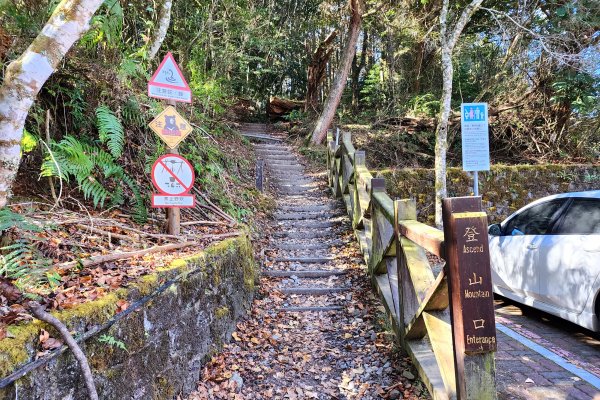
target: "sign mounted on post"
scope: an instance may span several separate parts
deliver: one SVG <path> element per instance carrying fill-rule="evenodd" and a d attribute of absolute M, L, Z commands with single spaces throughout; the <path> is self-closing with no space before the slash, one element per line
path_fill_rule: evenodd
<path fill-rule="evenodd" d="M 148 84 L 148 96 L 160 99 L 191 103 L 192 95 L 191 90 L 180 69 L 175 61 L 170 51 L 165 57 L 151 79 Z"/>
<path fill-rule="evenodd" d="M 152 182 L 160 194 L 153 194 L 152 199 L 152 206 L 155 208 L 168 208 L 173 207 L 190 208 L 195 206 L 195 196 L 188 194 L 194 184 L 195 175 L 192 165 L 184 158 L 175 154 L 168 154 L 160 157 L 154 164 L 152 168 Z"/>
<path fill-rule="evenodd" d="M 169 148 L 173 149 L 178 146 L 180 142 L 184 140 L 193 130 L 189 122 L 184 119 L 176 110 L 173 106 L 169 106 L 150 123 L 149 127 L 166 143 Z"/>
<path fill-rule="evenodd" d="M 461 108 L 462 163 L 464 171 L 489 171 L 490 167 L 489 142 L 488 108 L 487 103 L 462 103 Z"/>

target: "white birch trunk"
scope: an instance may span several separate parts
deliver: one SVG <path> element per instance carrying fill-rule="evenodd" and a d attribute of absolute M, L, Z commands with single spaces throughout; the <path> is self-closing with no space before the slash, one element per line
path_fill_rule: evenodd
<path fill-rule="evenodd" d="M 89 28 L 90 19 L 101 5 L 104 0 L 62 0 L 40 33 L 25 52 L 8 66 L 3 84 L 0 88 L 0 207 L 4 207 L 10 196 L 10 190 L 19 166 L 21 157 L 20 148 L 25 121 L 29 111 L 38 93 L 46 81 L 55 70 L 70 48 Z"/>
<path fill-rule="evenodd" d="M 436 132 L 435 159 L 435 223 L 437 227 L 442 227 L 442 199 L 447 197 L 447 184 L 446 180 L 447 164 L 447 143 L 448 123 L 451 110 L 451 100 L 453 84 L 453 66 L 452 57 L 453 51 L 464 28 L 472 16 L 482 4 L 483 0 L 473 0 L 470 4 L 466 6 L 457 21 L 451 34 L 448 31 L 448 18 L 449 0 L 443 0 L 442 8 L 440 14 L 441 58 L 443 81 L 440 115 Z"/>
<path fill-rule="evenodd" d="M 162 6 L 159 18 L 158 26 L 158 30 L 156 31 L 154 39 L 151 45 L 149 50 L 148 57 L 151 61 L 155 57 L 159 50 L 167 34 L 170 25 L 172 4 L 173 4 L 173 0 L 165 0 Z"/>
<path fill-rule="evenodd" d="M 328 129 L 335 115 L 335 113 L 341 99 L 352 64 L 353 59 L 356 52 L 356 45 L 358 41 L 364 8 L 363 0 L 351 0 L 351 16 L 347 40 L 342 56 L 334 81 L 322 112 L 317 121 L 314 129 L 312 133 L 312 142 L 315 144 L 321 144 L 326 137 Z"/>
<path fill-rule="evenodd" d="M 436 132 L 435 159 L 435 223 L 437 227 L 442 227 L 442 199 L 447 197 L 447 186 L 446 177 L 447 167 L 446 163 L 447 157 L 447 143 L 448 123 L 451 110 L 451 103 L 453 72 L 452 55 L 452 51 L 443 48 L 441 58 L 442 64 L 443 84 L 441 104 L 440 117 Z"/>

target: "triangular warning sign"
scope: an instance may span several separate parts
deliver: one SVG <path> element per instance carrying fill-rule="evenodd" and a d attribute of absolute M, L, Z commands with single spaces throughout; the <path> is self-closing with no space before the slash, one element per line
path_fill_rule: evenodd
<path fill-rule="evenodd" d="M 149 82 L 148 85 L 148 95 L 151 97 L 169 100 L 191 102 L 191 90 L 180 69 L 175 61 L 171 52 L 168 52 Z"/>

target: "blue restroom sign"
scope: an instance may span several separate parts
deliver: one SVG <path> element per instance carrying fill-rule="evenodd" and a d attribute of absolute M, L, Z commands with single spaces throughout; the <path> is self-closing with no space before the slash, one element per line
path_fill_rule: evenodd
<path fill-rule="evenodd" d="M 461 106 L 461 129 L 462 155 L 463 171 L 488 171 L 490 167 L 489 141 L 488 107 L 487 103 L 463 103 Z"/>

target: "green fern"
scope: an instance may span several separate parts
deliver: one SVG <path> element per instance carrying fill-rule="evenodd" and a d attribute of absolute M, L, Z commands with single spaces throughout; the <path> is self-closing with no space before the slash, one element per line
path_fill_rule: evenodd
<path fill-rule="evenodd" d="M 86 200 L 91 200 L 95 207 L 103 207 L 109 201 L 111 206 L 118 206 L 124 203 L 126 199 L 123 190 L 123 182 L 129 187 L 133 195 L 129 200 L 134 209 L 134 219 L 139 222 L 144 222 L 147 218 L 147 212 L 144 199 L 141 195 L 137 182 L 125 173 L 123 167 L 118 164 L 114 155 L 97 146 L 85 143 L 71 136 L 65 136 L 60 142 L 51 144 L 52 155 L 48 154 L 41 166 L 41 176 L 56 177 L 68 182 L 71 178 L 76 181 Z M 106 185 L 115 187 L 115 189 L 108 189 Z"/>
<path fill-rule="evenodd" d="M 16 286 L 20 289 L 25 291 L 31 288 L 39 288 L 48 282 L 48 273 L 52 265 L 52 261 L 41 254 L 32 241 L 29 235 L 26 234 L 25 237 L 17 240 L 11 245 L 0 248 L 4 255 L 0 256 L 0 276 L 6 278 L 13 280 Z"/>
<path fill-rule="evenodd" d="M 121 38 L 123 27 L 123 21 L 124 15 L 123 10 L 118 0 L 106 0 L 103 5 L 102 10 L 97 13 L 92 19 L 90 23 L 91 28 L 88 31 L 82 38 L 80 43 L 83 47 L 91 49 L 99 45 L 106 47 L 117 47 L 122 43 Z"/>
<path fill-rule="evenodd" d="M 138 187 L 137 182 L 127 175 L 123 175 L 123 180 L 134 194 L 134 197 L 130 199 L 134 208 L 134 212 L 133 217 L 136 222 L 144 223 L 147 219 L 147 209 L 143 198 Z"/>
<path fill-rule="evenodd" d="M 79 188 L 83 193 L 86 200 L 91 198 L 95 207 L 103 207 L 106 199 L 110 197 L 111 193 L 101 184 L 92 176 L 88 176 L 88 177 L 79 182 Z"/>
<path fill-rule="evenodd" d="M 118 158 L 122 155 L 125 143 L 125 135 L 123 127 L 118 117 L 106 106 L 102 105 L 96 109 L 96 114 L 100 141 L 106 144 L 111 154 L 116 158 Z"/>
<path fill-rule="evenodd" d="M 18 227 L 22 229 L 36 232 L 42 229 L 27 218 L 17 213 L 12 212 L 9 208 L 2 208 L 0 211 L 0 231 L 4 231 L 11 228 Z"/>
<path fill-rule="evenodd" d="M 123 104 L 122 110 L 122 114 L 124 121 L 128 124 L 137 126 L 142 127 L 145 123 L 144 113 L 143 113 L 137 100 L 133 95 Z"/>

